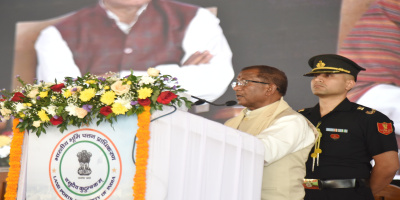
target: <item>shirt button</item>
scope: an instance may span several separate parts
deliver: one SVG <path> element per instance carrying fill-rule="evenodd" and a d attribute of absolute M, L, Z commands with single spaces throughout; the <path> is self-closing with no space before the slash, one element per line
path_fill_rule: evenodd
<path fill-rule="evenodd" d="M 133 51 L 133 49 L 131 48 L 125 48 L 124 51 L 125 54 L 131 54 Z"/>

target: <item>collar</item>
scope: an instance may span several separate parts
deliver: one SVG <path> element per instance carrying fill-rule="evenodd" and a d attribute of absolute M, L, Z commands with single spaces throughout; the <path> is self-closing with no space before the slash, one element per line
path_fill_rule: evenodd
<path fill-rule="evenodd" d="M 345 98 L 342 102 L 337 105 L 332 111 L 327 114 L 327 115 L 334 112 L 341 111 L 350 111 L 352 107 L 352 102 L 349 101 L 348 98 Z M 321 118 L 320 113 L 320 107 L 319 103 L 312 108 L 311 108 L 307 114 L 311 114 L 313 116 L 319 116 L 317 117 Z"/>
<path fill-rule="evenodd" d="M 119 29 L 126 34 L 128 34 L 130 30 L 137 21 L 138 17 L 145 11 L 148 5 L 149 4 L 144 4 L 138 11 L 136 14 L 135 20 L 132 22 L 128 24 L 120 21 L 117 15 L 106 8 L 104 3 L 103 1 L 105 0 L 100 0 L 99 3 L 100 7 L 104 9 L 108 17 L 109 18 L 115 20 L 115 22 Z"/>

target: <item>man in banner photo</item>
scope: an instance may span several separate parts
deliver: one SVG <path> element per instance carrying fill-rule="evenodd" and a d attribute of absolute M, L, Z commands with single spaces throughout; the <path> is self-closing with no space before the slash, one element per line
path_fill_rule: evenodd
<path fill-rule="evenodd" d="M 162 74 L 167 74 L 178 78 L 180 85 L 187 89 L 189 94 L 213 101 L 223 95 L 234 75 L 231 59 L 232 53 L 219 23 L 219 19 L 206 9 L 191 5 L 173 1 L 161 0 L 100 0 L 97 5 L 81 9 L 58 23 L 45 29 L 41 32 L 35 45 L 38 60 L 37 73 L 38 80 L 43 80 L 47 82 L 54 82 L 55 77 L 60 83 L 67 76 L 73 77 L 80 76 L 89 72 L 96 75 L 102 75 L 110 71 L 120 73 L 122 78 L 133 70 L 136 75 L 140 75 L 150 67 L 158 68 Z M 204 81 L 205 77 L 215 81 Z"/>
<path fill-rule="evenodd" d="M 302 116 L 293 110 L 283 99 L 287 89 L 287 76 L 281 71 L 273 67 L 262 65 L 245 67 L 239 74 L 237 78 L 237 82 L 232 83 L 239 104 L 246 107 L 238 116 L 227 121 L 225 125 L 253 135 L 260 139 L 263 143 L 265 148 L 263 178 L 262 185 L 262 199 L 285 200 L 299 200 L 304 198 L 304 189 L 302 185 L 305 174 L 305 163 L 308 155 L 314 143 L 317 133 L 313 125 Z"/>
<path fill-rule="evenodd" d="M 319 97 L 319 103 L 313 107 L 298 111 L 309 119 L 320 131 L 318 140 L 307 161 L 307 172 L 304 184 L 306 191 L 305 200 L 374 200 L 373 194 L 376 194 L 391 182 L 396 172 L 399 168 L 398 155 L 398 149 L 395 137 L 393 122 L 386 116 L 378 111 L 349 101 L 346 97 L 347 93 L 354 87 L 358 72 L 365 69 L 348 58 L 333 54 L 324 54 L 311 57 L 308 63 L 312 70 L 304 76 L 312 76 L 311 87 L 313 94 Z M 376 164 L 372 167 L 370 162 L 373 158 Z"/>

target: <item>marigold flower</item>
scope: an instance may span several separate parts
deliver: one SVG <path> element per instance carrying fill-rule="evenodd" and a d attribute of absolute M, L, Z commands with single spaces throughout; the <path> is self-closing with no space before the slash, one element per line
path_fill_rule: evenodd
<path fill-rule="evenodd" d="M 153 91 L 151 88 L 140 88 L 138 91 L 138 98 L 141 99 L 146 99 L 147 97 L 151 97 L 151 95 Z"/>
<path fill-rule="evenodd" d="M 100 101 L 105 104 L 107 105 L 111 105 L 114 101 L 116 96 L 114 92 L 112 91 L 108 91 L 106 92 L 101 96 Z"/>
<path fill-rule="evenodd" d="M 89 88 L 84 90 L 80 93 L 80 98 L 79 96 L 80 100 L 82 100 L 84 102 L 86 102 L 90 100 L 95 96 L 96 92 L 97 91 L 93 88 Z"/>

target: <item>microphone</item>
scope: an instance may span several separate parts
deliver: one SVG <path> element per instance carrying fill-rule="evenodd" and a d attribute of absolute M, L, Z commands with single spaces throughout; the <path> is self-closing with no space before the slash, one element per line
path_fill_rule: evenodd
<path fill-rule="evenodd" d="M 192 96 L 191 94 L 191 97 L 196 99 L 199 101 L 194 102 L 193 105 L 200 105 L 205 103 L 209 103 L 210 105 L 219 106 L 232 106 L 237 104 L 237 102 L 232 100 L 230 101 L 228 101 L 222 104 L 216 104 L 208 101 L 204 99 L 198 98 L 200 97 Z"/>

